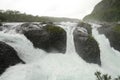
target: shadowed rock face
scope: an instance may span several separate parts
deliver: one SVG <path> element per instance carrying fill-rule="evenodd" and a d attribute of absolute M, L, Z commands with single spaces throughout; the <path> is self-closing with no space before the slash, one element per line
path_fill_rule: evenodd
<path fill-rule="evenodd" d="M 76 51 L 81 58 L 84 58 L 82 59 L 89 63 L 94 63 L 100 65 L 101 65 L 100 55 L 100 51 L 98 45 L 98 44 L 94 38 L 92 37 L 91 32 L 93 31 L 89 31 L 87 30 L 91 30 L 87 28 L 91 26 L 83 25 L 85 26 L 79 26 L 75 29 L 73 34 L 74 36 L 74 40 Z"/>
<path fill-rule="evenodd" d="M 12 66 L 19 63 L 24 63 L 18 56 L 16 51 L 10 46 L 6 44 L 5 43 L 0 41 L 0 75 L 10 66 Z"/>
<path fill-rule="evenodd" d="M 113 47 L 115 49 L 120 51 L 120 24 L 103 24 L 102 27 L 101 26 L 98 30 L 100 34 L 105 34 L 105 36 L 109 39 L 111 47 Z"/>
<path fill-rule="evenodd" d="M 42 49 L 48 52 L 52 52 L 65 53 L 66 49 L 66 34 L 65 30 L 59 27 L 52 24 L 48 24 L 50 25 L 46 25 L 38 29 L 33 29 L 26 31 L 24 31 L 24 35 L 33 43 L 34 47 Z"/>
<path fill-rule="evenodd" d="M 4 30 L 4 26 L 2 24 L 0 27 L 0 31 Z"/>
<path fill-rule="evenodd" d="M 0 26 L 2 26 L 3 25 L 1 19 L 0 22 Z"/>
<path fill-rule="evenodd" d="M 0 26 L 2 26 L 2 23 L 0 21 Z"/>

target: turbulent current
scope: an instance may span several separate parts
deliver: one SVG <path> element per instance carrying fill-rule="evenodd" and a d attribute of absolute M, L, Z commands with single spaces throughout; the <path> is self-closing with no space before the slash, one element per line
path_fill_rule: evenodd
<path fill-rule="evenodd" d="M 75 29 L 76 23 L 60 23 L 59 26 L 61 26 L 67 33 L 67 49 L 65 54 L 59 54 L 55 53 L 47 54 L 48 53 L 38 48 L 34 48 L 32 43 L 23 35 L 21 34 L 15 33 L 13 29 L 6 32 L 4 29 L 4 31 L 0 31 L 0 41 L 2 41 L 12 46 L 18 53 L 18 56 L 27 64 L 21 64 L 21 63 L 14 66 L 10 66 L 0 77 L 0 80 L 96 80 L 96 76 L 93 74 L 97 71 L 99 71 L 103 73 L 107 73 L 115 77 L 116 76 L 120 74 L 119 67 L 120 69 L 120 63 L 118 62 L 120 59 L 120 53 L 112 48 L 111 49 L 110 44 L 108 40 L 104 35 L 100 35 L 97 30 L 97 28 L 100 25 L 92 24 L 93 29 L 92 32 L 94 37 L 97 41 L 99 44 L 100 49 L 101 53 L 100 55 L 101 57 L 101 61 L 102 65 L 101 67 L 95 64 L 91 64 L 86 62 L 80 57 L 76 54 L 73 38 L 73 30 Z M 14 26 L 18 24 L 13 24 Z"/>

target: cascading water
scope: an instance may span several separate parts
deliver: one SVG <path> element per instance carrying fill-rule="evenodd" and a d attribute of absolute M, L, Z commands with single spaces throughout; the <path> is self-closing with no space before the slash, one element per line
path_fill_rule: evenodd
<path fill-rule="evenodd" d="M 92 24 L 93 26 L 93 31 L 92 29 L 93 35 L 97 41 L 98 41 L 101 53 L 101 57 L 102 67 L 103 69 L 109 71 L 109 74 L 114 75 L 120 75 L 120 70 L 119 72 L 120 65 L 119 60 L 120 62 L 120 52 L 119 52 L 111 47 L 110 44 L 109 40 L 104 36 L 106 35 L 100 35 L 97 30 L 98 27 L 100 27 L 100 25 Z"/>
<path fill-rule="evenodd" d="M 117 54 L 111 54 L 104 52 L 107 49 L 102 49 L 104 42 L 101 42 L 101 40 L 99 40 L 98 36 L 102 36 L 97 33 L 96 29 L 93 29 L 93 34 L 95 38 L 99 43 L 100 44 L 101 52 L 102 68 L 95 64 L 91 64 L 87 63 L 79 57 L 75 51 L 75 48 L 73 38 L 73 31 L 76 25 L 76 23 L 61 23 L 60 26 L 66 30 L 67 34 L 67 49 L 66 54 L 60 54 L 54 53 L 48 54 L 45 52 L 43 50 L 34 48 L 32 44 L 24 35 L 18 34 L 12 34 L 8 33 L 0 32 L 0 41 L 3 41 L 12 46 L 17 51 L 19 56 L 22 60 L 26 62 L 26 64 L 18 64 L 9 68 L 0 76 L 0 80 L 95 80 L 95 75 L 93 74 L 97 71 L 102 71 L 103 73 L 103 69 L 106 72 L 114 71 L 113 74 L 117 75 L 115 74 L 116 70 L 118 70 L 119 65 L 116 65 L 117 63 L 118 62 L 114 63 L 116 64 L 110 63 L 109 59 L 116 59 L 117 56 L 115 56 Z M 114 67 L 112 70 L 111 64 L 115 66 Z M 102 38 L 105 39 L 106 42 L 106 38 Z M 117 71 L 118 73 L 120 72 L 118 71 Z M 106 68 L 109 67 L 108 69 Z M 110 55 L 111 57 L 109 57 Z M 112 57 L 113 55 L 114 57 Z"/>
<path fill-rule="evenodd" d="M 2 32 L 11 34 L 15 34 L 17 32 L 15 30 L 16 26 L 19 26 L 24 23 L 4 23 L 3 25 L 6 27 L 3 27 L 3 31 Z"/>
<path fill-rule="evenodd" d="M 32 62 L 40 57 L 41 55 L 47 53 L 43 51 L 44 50 L 36 49 L 34 48 L 32 43 L 28 40 L 27 39 L 24 35 L 18 34 L 12 34 L 0 32 L 0 40 L 10 45 L 18 52 L 18 56 L 24 61 L 28 63 L 31 62 Z"/>
<path fill-rule="evenodd" d="M 72 23 L 68 22 L 66 23 L 62 22 L 60 26 L 66 31 L 67 35 L 67 46 L 66 50 L 67 48 L 66 53 L 69 54 L 75 54 L 76 53 L 75 48 L 73 37 L 73 32 L 77 25 L 77 23 Z"/>

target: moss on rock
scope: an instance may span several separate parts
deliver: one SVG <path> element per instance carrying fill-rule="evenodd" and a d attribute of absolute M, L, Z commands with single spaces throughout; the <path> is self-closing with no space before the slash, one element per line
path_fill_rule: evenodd
<path fill-rule="evenodd" d="M 118 24 L 114 27 L 113 28 L 114 32 L 120 33 L 120 24 Z"/>
<path fill-rule="evenodd" d="M 76 28 L 73 34 L 74 34 L 74 40 L 76 51 L 80 57 L 84 60 L 89 63 L 94 63 L 100 65 L 101 65 L 100 55 L 100 51 L 97 41 L 93 38 L 91 33 L 92 33 L 90 25 L 86 27 L 90 28 L 85 30 L 88 30 L 86 31 L 90 33 L 81 32 L 79 29 L 80 28 Z M 86 24 L 85 23 L 81 23 L 83 24 L 79 24 L 81 25 L 77 27 L 84 27 L 84 29 Z"/>
<path fill-rule="evenodd" d="M 45 28 L 47 31 L 47 32 L 52 33 L 50 32 L 55 33 L 60 33 L 64 31 L 65 30 L 59 27 L 60 26 L 50 25 L 46 25 Z"/>
<path fill-rule="evenodd" d="M 33 43 L 34 47 L 40 48 L 48 52 L 54 52 L 61 53 L 65 53 L 66 49 L 66 34 L 65 30 L 58 26 L 56 26 L 53 24 L 50 25 L 50 24 L 47 25 L 42 27 L 41 30 L 33 30 L 27 31 L 23 34 Z"/>

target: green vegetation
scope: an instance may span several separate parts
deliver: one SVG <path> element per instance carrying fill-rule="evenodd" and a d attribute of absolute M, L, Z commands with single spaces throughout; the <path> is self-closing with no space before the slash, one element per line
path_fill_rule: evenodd
<path fill-rule="evenodd" d="M 117 46 L 119 46 L 120 43 L 120 24 L 116 24 L 113 28 L 112 30 L 112 40 L 114 44 Z M 120 48 L 118 47 L 118 48 Z M 118 50 L 120 50 L 118 49 Z"/>
<path fill-rule="evenodd" d="M 96 5 L 92 13 L 86 16 L 86 18 L 85 16 L 83 20 L 88 21 L 95 21 L 95 20 L 99 21 L 114 22 L 120 21 L 120 1 L 118 0 L 102 0 L 101 2 Z"/>
<path fill-rule="evenodd" d="M 29 14 L 24 13 L 20 13 L 19 11 L 8 10 L 4 11 L 5 10 L 0 10 L 0 21 L 3 22 L 58 22 L 65 21 L 76 22 L 80 21 L 78 19 L 64 18 L 51 17 L 47 17 L 43 16 L 42 17 L 38 16 L 34 16 Z"/>
<path fill-rule="evenodd" d="M 119 78 L 116 78 L 112 79 L 110 75 L 106 74 L 102 74 L 99 72 L 95 72 L 95 76 L 97 77 L 97 80 L 120 80 L 120 76 L 117 77 Z"/>
<path fill-rule="evenodd" d="M 88 41 L 90 41 L 90 42 L 95 40 L 93 36 L 91 35 L 88 36 Z"/>
<path fill-rule="evenodd" d="M 118 33 L 120 33 L 120 24 L 117 24 L 114 28 L 113 26 L 113 30 Z"/>
<path fill-rule="evenodd" d="M 92 35 L 89 35 L 87 40 L 86 41 L 87 48 L 85 49 L 89 49 L 88 52 L 90 55 L 87 57 L 93 56 L 91 57 L 96 58 L 98 55 L 96 57 L 95 53 L 96 54 L 100 53 L 99 46 L 97 45 L 99 45 Z M 101 63 L 98 64 L 101 66 Z M 101 55 L 99 55 L 99 56 L 100 56 Z"/>
<path fill-rule="evenodd" d="M 65 30 L 57 26 L 53 25 L 48 25 L 45 27 L 47 31 L 51 33 L 52 32 L 53 33 L 57 33 L 55 34 L 63 32 Z"/>

